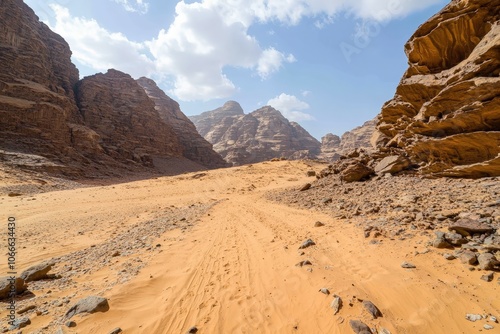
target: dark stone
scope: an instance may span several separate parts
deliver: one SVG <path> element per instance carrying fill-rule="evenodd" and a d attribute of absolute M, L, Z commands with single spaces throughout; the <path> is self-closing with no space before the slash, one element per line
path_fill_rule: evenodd
<path fill-rule="evenodd" d="M 69 319 L 75 315 L 82 313 L 86 313 L 105 312 L 109 310 L 109 305 L 107 299 L 105 298 L 94 296 L 89 296 L 79 301 L 67 311 L 65 316 Z"/>
<path fill-rule="evenodd" d="M 41 263 L 37 265 L 33 266 L 21 273 L 20 277 L 27 283 L 29 282 L 41 280 L 47 278 L 47 276 L 48 272 L 52 269 L 53 263 L 44 262 L 46 263 Z"/>
<path fill-rule="evenodd" d="M 372 315 L 373 319 L 375 319 L 382 316 L 382 314 L 378 308 L 370 301 L 365 300 L 365 301 L 362 302 L 362 304 L 368 312 Z"/>
<path fill-rule="evenodd" d="M 314 245 L 316 245 L 314 241 L 310 239 L 307 239 L 307 240 L 303 242 L 301 246 L 300 245 L 299 249 L 304 249 Z"/>
<path fill-rule="evenodd" d="M 359 334 L 371 334 L 371 331 L 369 327 L 364 323 L 358 320 L 350 320 L 349 323 L 354 333 Z"/>

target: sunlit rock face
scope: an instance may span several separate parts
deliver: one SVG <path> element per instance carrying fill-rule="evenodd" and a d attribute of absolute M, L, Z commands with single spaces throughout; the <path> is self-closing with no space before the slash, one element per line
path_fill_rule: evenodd
<path fill-rule="evenodd" d="M 500 176 L 500 1 L 473 0 L 465 1 L 455 0 L 417 29 L 404 48 L 409 61 L 409 67 L 397 88 L 394 98 L 385 104 L 379 116 L 378 129 L 383 139 L 378 142 L 379 147 L 399 147 L 407 152 L 413 163 L 420 164 L 422 173 L 446 176 L 469 177 Z"/>

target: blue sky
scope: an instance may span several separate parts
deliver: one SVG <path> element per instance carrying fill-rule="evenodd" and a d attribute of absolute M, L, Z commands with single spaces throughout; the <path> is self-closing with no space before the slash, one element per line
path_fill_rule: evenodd
<path fill-rule="evenodd" d="M 82 77 L 113 68 L 129 73 L 135 78 L 147 76 L 155 80 L 166 93 L 180 103 L 181 108 L 186 115 L 193 115 L 219 107 L 227 100 L 237 100 L 247 113 L 269 103 L 291 120 L 297 121 L 318 139 L 329 132 L 339 135 L 376 116 L 384 102 L 392 98 L 397 85 L 408 65 L 403 46 L 417 27 L 447 4 L 445 0 L 360 0 L 356 2 L 345 0 L 209 0 L 189 1 L 133 0 L 25 0 L 41 19 L 67 40 L 73 52 L 73 61 L 79 69 Z"/>

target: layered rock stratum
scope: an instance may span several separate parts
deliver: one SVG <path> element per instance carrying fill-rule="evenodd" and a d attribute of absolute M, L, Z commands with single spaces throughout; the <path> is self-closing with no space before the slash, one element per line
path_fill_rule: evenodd
<path fill-rule="evenodd" d="M 378 139 L 379 146 L 403 149 L 414 164 L 419 164 L 421 173 L 442 176 L 469 177 L 500 176 L 500 1 L 471 0 L 467 1 L 454 0 L 437 14 L 421 25 L 405 46 L 405 51 L 409 61 L 409 67 L 397 88 L 394 98 L 385 104 L 379 116 L 378 128 L 379 132 Z"/>
<path fill-rule="evenodd" d="M 13 166 L 34 169 L 76 177 L 119 176 L 126 172 L 152 172 L 173 173 L 225 166 L 225 162 L 196 131 L 193 125 L 181 111 L 178 104 L 163 93 L 152 80 L 142 79 L 136 82 L 130 75 L 112 69 L 104 74 L 100 73 L 80 80 L 78 71 L 71 61 L 71 50 L 63 38 L 50 30 L 23 1 L 19 0 L 2 1 L 0 9 L 0 60 L 2 64 L 0 72 L 0 158 Z"/>
<path fill-rule="evenodd" d="M 269 106 L 263 107 L 248 114 L 244 114 L 243 110 L 237 102 L 228 100 L 222 107 L 191 117 L 199 133 L 207 140 L 212 143 L 215 150 L 228 162 L 234 165 L 240 165 L 264 161 L 276 158 L 296 159 L 309 158 L 315 158 L 320 152 L 321 144 L 297 123 L 288 121 L 279 111 Z"/>

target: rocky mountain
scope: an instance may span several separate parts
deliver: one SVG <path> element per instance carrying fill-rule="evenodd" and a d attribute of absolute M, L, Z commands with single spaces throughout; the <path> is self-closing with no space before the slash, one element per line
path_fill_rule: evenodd
<path fill-rule="evenodd" d="M 212 111 L 205 112 L 200 115 L 191 117 L 191 119 L 202 136 L 214 145 L 214 149 L 228 162 L 237 165 L 259 162 L 276 158 L 298 159 L 316 157 L 320 152 L 320 143 L 298 124 L 294 122 L 290 122 L 278 111 L 270 106 L 266 106 L 245 115 L 240 105 L 234 101 L 228 101 L 221 107 Z"/>
<path fill-rule="evenodd" d="M 127 74 L 114 70 L 98 74 L 79 80 L 78 71 L 70 59 L 71 51 L 64 39 L 50 30 L 23 1 L 19 0 L 2 1 L 0 9 L 0 60 L 2 64 L 0 72 L 0 159 L 14 165 L 78 177 L 87 176 L 121 175 L 125 172 L 158 171 L 165 173 L 221 167 L 226 165 L 220 156 L 211 149 L 211 145 L 201 138 L 190 121 L 182 114 L 177 103 L 169 98 L 150 80 L 143 78 L 137 82 Z"/>
<path fill-rule="evenodd" d="M 171 126 L 173 131 L 179 142 L 183 148 L 183 153 L 184 157 L 208 167 L 218 168 L 227 166 L 227 163 L 223 160 L 221 156 L 214 151 L 212 145 L 198 133 L 195 126 L 181 110 L 178 103 L 165 94 L 157 85 L 153 80 L 143 77 L 136 81 L 145 91 L 148 96 L 155 104 L 155 108 L 163 121 Z"/>
<path fill-rule="evenodd" d="M 372 152 L 374 148 L 371 142 L 376 127 L 377 119 L 373 119 L 366 122 L 362 125 L 344 133 L 341 137 L 330 133 L 322 137 L 321 148 L 321 158 L 332 161 L 337 160 L 343 155 L 348 154 L 356 149 L 361 149 L 367 152 Z"/>
<path fill-rule="evenodd" d="M 478 177 L 500 175 L 500 1 L 472 0 L 465 1 L 453 0 L 441 11 L 418 28 L 405 47 L 409 62 L 409 67 L 397 88 L 394 98 L 385 104 L 379 116 L 377 141 L 381 149 L 400 148 L 407 154 L 413 163 L 419 164 L 423 173 L 444 176 L 469 177 Z"/>

